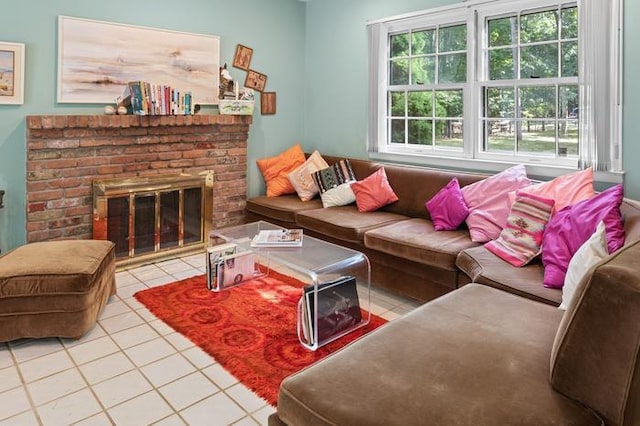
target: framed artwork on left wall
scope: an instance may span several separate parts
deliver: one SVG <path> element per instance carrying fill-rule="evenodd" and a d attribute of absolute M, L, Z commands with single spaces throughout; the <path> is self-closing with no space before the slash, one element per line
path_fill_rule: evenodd
<path fill-rule="evenodd" d="M 25 53 L 25 45 L 21 43 L 4 42 L 0 42 L 0 104 L 24 104 L 24 87 Z"/>

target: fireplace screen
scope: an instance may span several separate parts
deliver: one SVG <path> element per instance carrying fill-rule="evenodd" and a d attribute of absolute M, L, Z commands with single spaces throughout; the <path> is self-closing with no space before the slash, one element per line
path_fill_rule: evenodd
<path fill-rule="evenodd" d="M 204 177 L 181 174 L 158 177 L 102 180 L 94 182 L 94 207 L 93 236 L 97 239 L 108 239 L 116 244 L 116 256 L 119 260 L 164 255 L 170 252 L 204 247 L 205 230 L 210 227 L 206 218 L 207 192 L 212 190 L 205 185 Z"/>

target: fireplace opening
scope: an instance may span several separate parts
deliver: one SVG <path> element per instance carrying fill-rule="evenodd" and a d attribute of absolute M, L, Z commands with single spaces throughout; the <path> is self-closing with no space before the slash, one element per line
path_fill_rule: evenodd
<path fill-rule="evenodd" d="M 146 261 L 171 257 L 184 252 L 204 249 L 205 237 L 211 227 L 212 189 L 205 183 L 212 180 L 200 175 L 176 174 L 153 177 L 99 180 L 93 181 L 93 238 L 110 240 L 115 244 L 117 262 L 119 266 L 137 265 Z"/>

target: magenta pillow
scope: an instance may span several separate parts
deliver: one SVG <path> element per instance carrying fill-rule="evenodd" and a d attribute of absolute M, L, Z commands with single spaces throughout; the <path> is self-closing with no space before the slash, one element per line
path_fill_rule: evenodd
<path fill-rule="evenodd" d="M 361 181 L 351 183 L 351 188 L 355 194 L 357 207 L 359 212 L 365 212 L 374 211 L 386 205 L 399 200 L 389 183 L 383 166 L 375 172 Z"/>
<path fill-rule="evenodd" d="M 502 229 L 506 223 L 511 207 L 509 200 L 509 192 L 528 186 L 532 182 L 527 178 L 525 165 L 517 165 L 492 176 L 461 188 L 464 200 L 469 210 L 469 214 L 466 220 L 472 242 L 484 243 L 498 238 Z"/>
<path fill-rule="evenodd" d="M 455 230 L 462 224 L 469 214 L 469 211 L 463 197 L 459 184 L 458 179 L 454 177 L 451 181 L 439 191 L 435 196 L 425 203 L 425 207 L 429 213 L 436 231 L 451 230 Z"/>
<path fill-rule="evenodd" d="M 520 267 L 526 265 L 540 253 L 545 227 L 550 218 L 555 200 L 528 193 L 517 191 L 515 200 L 513 204 L 505 226 L 497 239 L 486 243 L 484 247 L 513 266 Z"/>
<path fill-rule="evenodd" d="M 544 287 L 562 288 L 568 265 L 572 257 L 581 245 L 587 241 L 596 230 L 599 221 L 605 222 L 607 246 L 609 253 L 615 253 L 624 243 L 625 235 L 620 207 L 623 197 L 623 185 L 616 185 L 591 198 L 566 207 L 555 214 L 550 221 L 543 236 L 542 257 L 544 268 Z"/>

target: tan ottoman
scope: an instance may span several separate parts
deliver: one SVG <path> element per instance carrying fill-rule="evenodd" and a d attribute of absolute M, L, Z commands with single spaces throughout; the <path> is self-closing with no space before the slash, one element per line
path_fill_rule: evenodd
<path fill-rule="evenodd" d="M 111 241 L 88 240 L 62 240 L 27 244 L 9 252 L 0 258 L 0 341 L 8 341 L 21 338 L 34 338 L 55 336 L 77 338 L 94 325 L 102 308 L 110 296 L 116 294 L 115 275 L 115 256 L 114 245 Z"/>

